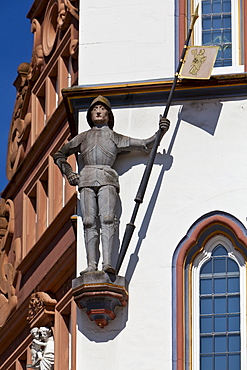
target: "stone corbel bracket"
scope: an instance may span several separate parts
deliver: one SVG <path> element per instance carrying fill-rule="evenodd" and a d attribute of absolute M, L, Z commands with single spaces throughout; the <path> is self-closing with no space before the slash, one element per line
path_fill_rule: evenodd
<path fill-rule="evenodd" d="M 28 321 L 31 328 L 38 326 L 52 326 L 53 322 L 54 322 L 55 306 L 57 302 L 56 300 L 52 298 L 45 292 L 37 292 L 32 294 L 30 298 L 28 314 L 27 321 Z"/>
<path fill-rule="evenodd" d="M 128 296 L 127 287 L 127 283 L 124 277 L 116 276 L 112 282 L 109 275 L 100 271 L 93 272 L 86 273 L 72 281 L 72 290 L 75 302 L 80 309 L 86 308 L 86 312 L 92 322 L 93 321 L 102 329 L 108 324 L 109 320 L 113 320 L 116 316 L 114 312 L 115 308 L 118 306 L 122 307 L 127 305 Z"/>

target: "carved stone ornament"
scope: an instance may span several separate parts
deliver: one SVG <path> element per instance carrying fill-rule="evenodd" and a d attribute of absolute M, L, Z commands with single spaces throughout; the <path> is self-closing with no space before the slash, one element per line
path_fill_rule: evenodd
<path fill-rule="evenodd" d="M 31 333 L 33 340 L 30 348 L 31 350 L 31 354 L 32 364 L 29 364 L 25 367 L 27 368 L 45 370 L 54 370 L 54 340 L 51 329 L 47 327 L 35 327 L 31 329 Z"/>
<path fill-rule="evenodd" d="M 45 325 L 49 324 L 53 322 L 55 306 L 57 302 L 56 300 L 50 297 L 47 293 L 43 292 L 37 292 L 32 294 L 30 300 L 27 320 L 28 320 L 31 326 L 39 324 L 40 325 Z"/>
<path fill-rule="evenodd" d="M 72 5 L 70 1 L 69 0 L 65 0 L 64 3 L 60 3 L 59 8 L 58 17 L 57 22 L 60 29 L 64 30 L 68 28 L 71 23 L 71 20 L 72 16 L 78 20 L 79 20 L 78 9 Z"/>
<path fill-rule="evenodd" d="M 56 0 L 50 0 L 47 7 L 44 20 L 43 27 L 43 47 L 44 55 L 47 56 L 50 54 L 54 46 L 57 34 L 57 29 L 58 25 L 57 21 L 58 17 L 58 1 Z"/>
<path fill-rule="evenodd" d="M 79 40 L 77 39 L 72 39 L 70 43 L 70 54 L 73 58 L 77 59 L 78 57 L 78 52 Z"/>
<path fill-rule="evenodd" d="M 44 57 L 42 44 L 41 31 L 41 26 L 38 20 L 33 18 L 32 22 L 31 31 L 34 35 L 34 42 L 33 46 L 32 57 L 30 65 L 30 69 L 28 77 L 29 80 L 35 81 L 37 80 L 41 72 L 43 67 Z"/>
<path fill-rule="evenodd" d="M 25 114 L 26 109 L 25 102 L 26 97 L 28 89 L 28 76 L 30 68 L 29 63 L 21 63 L 18 68 L 18 84 L 16 85 L 17 89 L 17 93 L 11 125 L 8 141 L 7 164 L 6 168 L 7 176 L 8 180 L 10 180 L 18 167 L 24 156 L 24 143 L 28 140 L 28 136 L 30 131 L 31 117 L 31 113 Z"/>
<path fill-rule="evenodd" d="M 65 5 L 66 9 L 75 19 L 79 20 L 79 18 L 78 9 L 74 6 L 73 6 L 69 0 L 64 0 Z M 76 0 L 71 0 L 74 1 Z"/>
<path fill-rule="evenodd" d="M 102 329 L 108 325 L 109 320 L 113 320 L 116 316 L 114 311 L 117 306 L 123 307 L 127 305 L 128 296 L 126 279 L 124 277 L 116 276 L 113 283 L 108 274 L 100 271 L 95 272 L 86 273 L 72 281 L 72 289 L 75 302 L 80 309 L 86 308 L 86 312 L 90 320 L 95 322 Z"/>
<path fill-rule="evenodd" d="M 15 288 L 14 283 L 16 279 L 17 267 L 20 262 L 21 258 L 21 242 L 19 238 L 18 238 L 13 241 L 14 227 L 14 206 L 12 200 L 8 200 L 0 199 L 0 244 L 1 248 L 0 257 L 0 327 L 2 327 L 9 316 L 16 308 L 17 304 L 17 297 L 15 293 Z"/>
<path fill-rule="evenodd" d="M 67 11 L 64 3 L 60 3 L 59 8 L 57 21 L 58 25 L 59 28 L 63 30 L 67 29 L 70 23 L 71 19 L 71 14 L 68 12 Z"/>

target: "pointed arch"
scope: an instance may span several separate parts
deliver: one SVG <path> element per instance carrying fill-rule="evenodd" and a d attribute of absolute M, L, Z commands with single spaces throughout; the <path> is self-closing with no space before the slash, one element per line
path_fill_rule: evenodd
<path fill-rule="evenodd" d="M 200 270 L 195 267 L 203 264 L 200 261 L 208 259 L 213 247 L 217 246 L 214 243 L 221 241 L 232 258 L 236 260 L 241 268 L 240 275 L 246 274 L 247 248 L 247 231 L 243 224 L 232 215 L 220 211 L 216 211 L 205 215 L 199 219 L 193 224 L 179 244 L 175 251 L 173 259 L 173 339 L 173 365 L 173 370 L 193 369 L 192 364 L 195 360 L 194 354 L 191 350 L 195 351 L 195 342 L 193 343 L 195 333 L 193 325 L 193 309 L 193 292 L 196 276 L 195 272 Z M 246 310 L 246 301 L 241 301 L 242 309 Z M 240 279 L 246 284 L 243 278 Z M 242 334 L 246 337 L 246 333 Z"/>

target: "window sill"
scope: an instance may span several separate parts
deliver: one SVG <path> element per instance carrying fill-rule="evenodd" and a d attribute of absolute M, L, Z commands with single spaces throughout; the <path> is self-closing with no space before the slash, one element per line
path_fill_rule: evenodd
<path fill-rule="evenodd" d="M 218 67 L 213 68 L 212 75 L 212 76 L 228 74 L 233 74 L 244 73 L 244 65 L 238 65 L 236 66 Z"/>

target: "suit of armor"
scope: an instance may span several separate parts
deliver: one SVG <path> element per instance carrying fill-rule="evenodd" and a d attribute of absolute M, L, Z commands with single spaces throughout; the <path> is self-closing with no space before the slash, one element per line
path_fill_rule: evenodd
<path fill-rule="evenodd" d="M 66 160 L 71 154 L 79 152 L 82 157 L 84 165 L 74 185 L 78 185 L 80 193 L 80 205 L 83 217 L 84 234 L 88 267 L 81 273 L 97 270 L 99 255 L 99 232 L 97 226 L 97 220 L 99 217 L 100 222 L 103 259 L 103 271 L 115 273 L 111 265 L 111 260 L 113 244 L 113 240 L 116 229 L 117 222 L 116 215 L 116 198 L 119 188 L 118 174 L 112 167 L 119 152 L 136 150 L 147 151 L 152 148 L 156 134 L 150 138 L 145 140 L 131 138 L 117 133 L 112 130 L 113 125 L 113 121 L 108 122 L 100 125 L 92 125 L 90 119 L 88 119 L 91 129 L 81 133 L 66 144 L 54 155 L 54 160 L 64 174 L 69 178 L 73 172 L 70 166 Z M 90 106 L 91 110 L 95 104 L 104 103 L 104 97 L 97 97 Z M 110 118 L 114 117 L 111 112 Z M 109 104 L 105 105 L 109 108 Z"/>

